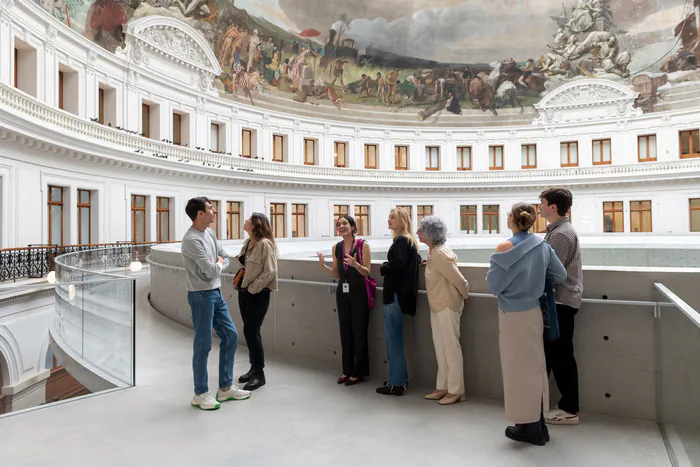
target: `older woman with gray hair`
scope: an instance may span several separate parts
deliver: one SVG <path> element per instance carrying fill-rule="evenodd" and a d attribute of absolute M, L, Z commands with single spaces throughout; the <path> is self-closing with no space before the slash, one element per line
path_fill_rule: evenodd
<path fill-rule="evenodd" d="M 468 299 L 469 285 L 457 267 L 457 256 L 445 245 L 447 238 L 447 229 L 443 220 L 435 216 L 428 216 L 423 218 L 417 232 L 420 241 L 429 247 L 429 255 L 425 262 L 426 268 L 425 276 L 427 293 L 431 314 L 431 326 L 438 367 L 436 389 L 424 397 L 429 400 L 437 400 L 442 405 L 449 405 L 465 400 L 465 389 L 463 373 L 463 359 L 460 341 L 460 320 L 464 304 Z"/>

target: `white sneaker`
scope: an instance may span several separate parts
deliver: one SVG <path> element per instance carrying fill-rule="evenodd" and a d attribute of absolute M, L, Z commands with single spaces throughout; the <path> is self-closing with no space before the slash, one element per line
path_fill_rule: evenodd
<path fill-rule="evenodd" d="M 222 402 L 230 400 L 244 400 L 250 398 L 251 391 L 239 389 L 236 385 L 232 385 L 227 391 L 223 391 L 221 388 L 217 390 L 216 399 L 218 402 Z"/>
<path fill-rule="evenodd" d="M 545 420 L 547 424 L 556 425 L 579 425 L 579 418 L 578 414 L 572 414 L 558 408 L 558 406 L 556 406 L 545 415 Z"/>
<path fill-rule="evenodd" d="M 203 394 L 194 396 L 191 403 L 192 406 L 197 407 L 203 410 L 215 410 L 220 408 L 220 405 L 209 392 Z"/>

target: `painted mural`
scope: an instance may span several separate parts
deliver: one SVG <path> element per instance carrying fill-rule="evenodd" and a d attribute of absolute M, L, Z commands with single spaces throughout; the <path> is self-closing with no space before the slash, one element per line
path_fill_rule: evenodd
<path fill-rule="evenodd" d="M 224 71 L 217 84 L 221 92 L 261 105 L 267 99 L 287 99 L 312 105 L 331 104 L 341 115 L 344 109 L 382 108 L 414 113 L 421 122 L 444 112 L 457 115 L 476 109 L 496 116 L 505 107 L 521 112 L 561 83 L 583 77 L 598 77 L 625 82 L 640 92 L 639 105 L 650 112 L 661 91 L 688 80 L 700 80 L 698 22 L 700 0 L 496 0 L 40 0 L 35 0 L 60 20 L 112 52 L 123 45 L 126 22 L 152 14 L 178 18 L 201 32 L 210 44 Z"/>

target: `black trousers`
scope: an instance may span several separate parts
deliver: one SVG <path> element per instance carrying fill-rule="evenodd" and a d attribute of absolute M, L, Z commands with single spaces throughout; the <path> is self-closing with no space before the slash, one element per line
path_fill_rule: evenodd
<path fill-rule="evenodd" d="M 239 308 L 244 325 L 243 330 L 244 335 L 249 352 L 249 358 L 252 372 L 262 373 L 264 368 L 264 352 L 260 330 L 269 306 L 270 300 L 270 290 L 266 288 L 256 294 L 251 294 L 245 289 L 239 290 L 238 297 Z"/>
<path fill-rule="evenodd" d="M 370 311 L 367 298 L 364 284 L 360 287 L 351 287 L 349 293 L 343 293 L 339 285 L 336 297 L 342 352 L 342 362 L 343 374 L 356 378 L 369 376 L 368 328 Z"/>
<path fill-rule="evenodd" d="M 574 355 L 573 337 L 574 333 L 574 318 L 578 310 L 569 306 L 558 304 L 556 305 L 560 336 L 556 341 L 544 341 L 547 370 L 548 375 L 553 372 L 558 388 L 562 396 L 558 404 L 560 409 L 573 414 L 579 414 L 579 396 L 577 364 Z"/>

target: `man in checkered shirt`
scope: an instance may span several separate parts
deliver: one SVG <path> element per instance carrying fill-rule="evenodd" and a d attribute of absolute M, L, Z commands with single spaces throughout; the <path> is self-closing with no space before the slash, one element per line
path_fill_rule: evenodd
<path fill-rule="evenodd" d="M 548 221 L 545 238 L 567 270 L 567 279 L 556 286 L 555 294 L 557 314 L 561 337 L 554 341 L 545 341 L 545 352 L 548 374 L 552 371 L 559 390 L 562 396 L 559 402 L 546 416 L 546 422 L 550 424 L 567 425 L 575 425 L 579 423 L 579 400 L 577 364 L 574 355 L 573 337 L 574 333 L 574 318 L 581 305 L 583 284 L 580 248 L 578 236 L 569 219 L 568 212 L 572 204 L 572 193 L 566 188 L 552 188 L 540 193 L 540 215 Z"/>

